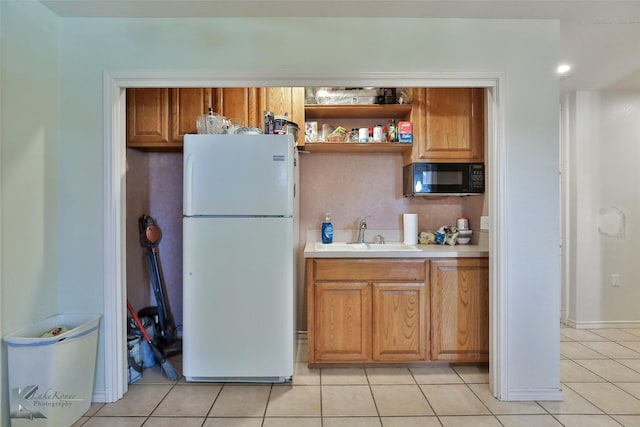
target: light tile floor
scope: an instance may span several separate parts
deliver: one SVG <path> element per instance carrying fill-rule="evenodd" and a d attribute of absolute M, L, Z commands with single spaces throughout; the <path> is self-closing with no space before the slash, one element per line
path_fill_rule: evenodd
<path fill-rule="evenodd" d="M 640 328 L 578 330 L 561 326 L 560 372 L 564 400 L 560 402 L 500 402 L 491 395 L 488 384 L 488 366 L 439 366 L 411 368 L 355 368 L 309 369 L 306 364 L 306 341 L 300 341 L 296 371 L 292 384 L 279 385 L 186 383 L 183 378 L 170 382 L 162 375 L 159 367 L 146 369 L 142 380 L 130 386 L 126 395 L 118 402 L 106 404 L 93 404 L 87 414 L 73 426 L 97 426 L 264 427 L 321 427 L 499 426 L 510 427 L 533 426 L 605 427 L 610 426 L 640 426 Z M 170 359 L 174 368 L 181 370 L 181 356 Z"/>

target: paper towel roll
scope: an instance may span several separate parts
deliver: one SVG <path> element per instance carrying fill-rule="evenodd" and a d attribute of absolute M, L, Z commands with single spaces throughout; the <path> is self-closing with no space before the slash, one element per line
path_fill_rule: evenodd
<path fill-rule="evenodd" d="M 418 232 L 418 214 L 403 214 L 404 238 L 404 243 L 413 245 L 417 244 Z"/>

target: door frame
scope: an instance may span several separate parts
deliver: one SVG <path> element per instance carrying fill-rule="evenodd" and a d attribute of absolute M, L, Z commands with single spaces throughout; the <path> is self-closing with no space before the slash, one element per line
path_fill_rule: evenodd
<path fill-rule="evenodd" d="M 306 73 L 250 71 L 246 72 L 206 71 L 123 70 L 119 71 L 105 71 L 103 77 L 104 101 L 104 299 L 104 352 L 105 388 L 102 401 L 113 402 L 121 398 L 127 390 L 126 337 L 126 228 L 126 88 L 137 87 L 267 87 L 271 86 L 406 87 L 487 87 L 487 125 L 486 163 L 490 165 L 487 173 L 490 220 L 489 248 L 490 296 L 490 387 L 494 396 L 502 401 L 508 399 L 508 362 L 507 357 L 508 341 L 507 326 L 508 300 L 507 273 L 508 257 L 506 233 L 501 233 L 502 225 L 508 223 L 505 197 L 506 181 L 506 168 L 502 167 L 506 158 L 505 147 L 505 74 L 500 72 L 454 73 L 398 73 L 394 72 L 372 73 L 353 72 L 349 73 Z"/>

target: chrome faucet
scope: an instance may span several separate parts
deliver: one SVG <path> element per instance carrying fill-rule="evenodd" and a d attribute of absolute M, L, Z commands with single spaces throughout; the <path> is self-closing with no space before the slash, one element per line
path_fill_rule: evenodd
<path fill-rule="evenodd" d="M 364 239 L 365 239 L 364 235 L 367 228 L 366 217 L 360 220 L 359 225 L 357 239 L 357 243 L 364 243 Z"/>

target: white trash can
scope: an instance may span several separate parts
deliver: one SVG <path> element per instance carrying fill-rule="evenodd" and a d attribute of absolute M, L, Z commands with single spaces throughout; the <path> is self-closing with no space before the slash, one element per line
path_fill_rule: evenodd
<path fill-rule="evenodd" d="M 11 426 L 55 427 L 73 425 L 90 407 L 94 385 L 100 315 L 63 314 L 48 318 L 4 337 L 7 346 L 10 416 Z M 48 332 L 61 327 L 62 331 L 54 336 L 43 336 Z"/>

